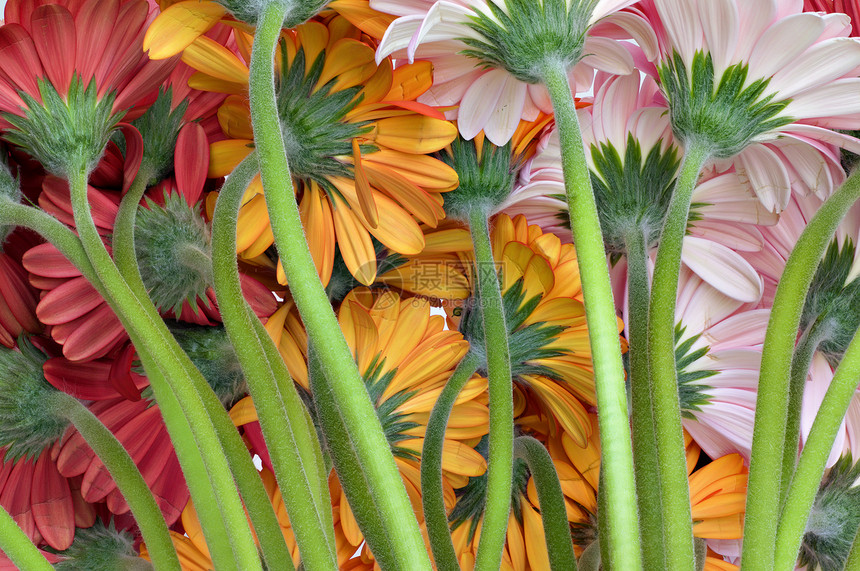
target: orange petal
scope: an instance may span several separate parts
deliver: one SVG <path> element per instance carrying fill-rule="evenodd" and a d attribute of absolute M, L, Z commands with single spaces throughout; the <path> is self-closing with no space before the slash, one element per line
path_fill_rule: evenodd
<path fill-rule="evenodd" d="M 433 71 L 432 64 L 428 61 L 418 61 L 411 64 L 402 65 L 394 70 L 393 75 L 392 87 L 382 100 L 391 101 L 409 101 L 414 100 L 432 86 L 433 80 Z"/>
<path fill-rule="evenodd" d="M 421 115 L 411 115 L 411 116 L 382 119 L 376 122 L 374 129 L 368 137 L 380 145 L 396 150 L 419 155 L 438 151 L 452 142 L 457 137 L 457 128 L 453 123 Z"/>
<path fill-rule="evenodd" d="M 306 187 L 299 206 L 301 218 L 308 244 L 311 253 L 321 281 L 324 286 L 328 285 L 333 270 L 335 243 L 335 232 L 332 220 L 332 209 L 327 197 L 320 189 L 315 181 Z"/>
<path fill-rule="evenodd" d="M 233 170 L 253 149 L 253 140 L 243 139 L 228 139 L 215 142 L 210 145 L 210 162 L 208 174 L 208 178 L 217 178 L 230 174 Z"/>
<path fill-rule="evenodd" d="M 379 217 L 378 212 L 371 189 L 367 174 L 362 164 L 360 147 L 357 138 L 352 139 L 352 145 L 354 164 L 354 173 L 355 187 L 360 207 L 366 221 L 370 228 L 377 228 L 379 223 Z"/>
<path fill-rule="evenodd" d="M 376 152 L 364 156 L 364 162 L 369 163 L 374 163 L 388 166 L 415 184 L 429 191 L 443 192 L 458 187 L 459 181 L 456 171 L 438 159 L 424 155 L 406 155 L 400 152 L 388 149 L 381 149 Z"/>
<path fill-rule="evenodd" d="M 271 233 L 271 229 L 264 195 L 259 194 L 255 196 L 246 204 L 240 209 L 237 225 L 237 252 L 244 252 L 258 241 L 266 232 Z"/>
<path fill-rule="evenodd" d="M 322 86 L 336 78 L 335 82 L 331 88 L 332 93 L 362 84 L 368 79 L 373 76 L 377 69 L 374 49 L 364 43 L 350 38 L 346 38 L 339 41 L 327 52 L 323 69 L 317 85 Z"/>
<path fill-rule="evenodd" d="M 332 216 L 339 249 L 346 265 L 352 275 L 361 283 L 365 285 L 371 285 L 376 277 L 377 265 L 375 251 L 367 231 L 352 212 L 348 205 L 342 202 L 334 202 L 332 212 Z"/>
<path fill-rule="evenodd" d="M 334 0 L 326 6 L 336 11 L 349 21 L 353 25 L 369 35 L 377 39 L 381 39 L 390 24 L 397 17 L 376 11 L 370 8 L 366 0 Z"/>
<path fill-rule="evenodd" d="M 222 129 L 227 137 L 233 139 L 252 139 L 254 137 L 250 119 L 250 112 L 246 98 L 242 96 L 230 95 L 219 108 L 217 112 L 218 121 Z"/>
<path fill-rule="evenodd" d="M 395 171 L 381 165 L 368 165 L 365 171 L 371 184 L 382 192 L 403 205 L 407 210 L 421 221 L 434 228 L 445 215 L 444 208 L 433 199 L 431 195 Z"/>

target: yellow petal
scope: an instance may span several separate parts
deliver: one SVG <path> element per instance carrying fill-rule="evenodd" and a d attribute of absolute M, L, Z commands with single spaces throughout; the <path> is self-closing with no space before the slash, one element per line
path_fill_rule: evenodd
<path fill-rule="evenodd" d="M 315 21 L 310 21 L 296 27 L 299 43 L 304 50 L 305 64 L 305 72 L 309 71 L 311 67 L 318 57 L 325 49 L 328 42 L 329 34 L 328 29 L 322 23 Z"/>
<path fill-rule="evenodd" d="M 438 159 L 424 155 L 405 154 L 400 152 L 388 149 L 381 149 L 376 152 L 367 155 L 363 157 L 366 162 L 381 164 L 391 168 L 415 184 L 431 192 L 443 192 L 457 187 L 459 183 L 456 171 Z"/>
<path fill-rule="evenodd" d="M 450 144 L 457 136 L 457 127 L 451 122 L 416 114 L 411 116 L 382 119 L 376 122 L 373 131 L 368 134 L 368 138 L 383 146 L 404 152 L 415 154 L 423 154 L 435 152 Z"/>
<path fill-rule="evenodd" d="M 254 422 L 258 420 L 257 412 L 252 401 L 251 397 L 244 397 L 231 408 L 229 415 L 235 426 L 240 426 Z"/>
<path fill-rule="evenodd" d="M 358 202 L 367 224 L 371 228 L 376 228 L 379 224 L 379 217 L 378 212 L 371 189 L 367 174 L 362 165 L 361 152 L 358 140 L 354 138 L 352 142 L 355 190 L 358 198 Z"/>
<path fill-rule="evenodd" d="M 230 95 L 219 108 L 217 112 L 218 121 L 226 136 L 233 139 L 252 139 L 254 137 L 250 119 L 250 112 L 247 101 L 247 98 L 234 95 Z"/>
<path fill-rule="evenodd" d="M 161 13 L 148 28 L 143 43 L 143 51 L 149 51 L 150 59 L 164 59 L 172 56 L 182 51 L 196 39 L 214 26 L 226 13 L 226 8 L 216 2 L 201 2 L 197 0 L 189 0 L 172 5 Z"/>
<path fill-rule="evenodd" d="M 357 96 L 362 98 L 360 107 L 368 104 L 372 104 L 382 100 L 392 85 L 392 66 L 390 58 L 386 58 L 380 63 L 372 77 L 366 80 L 361 90 Z"/>
<path fill-rule="evenodd" d="M 526 504 L 522 508 L 523 516 L 523 523 L 526 551 L 531 569 L 551 569 L 545 540 L 542 519 L 530 505 Z"/>
<path fill-rule="evenodd" d="M 237 225 L 237 252 L 244 252 L 256 243 L 262 237 L 268 237 L 271 233 L 271 228 L 269 220 L 267 207 L 264 195 L 256 195 L 246 204 L 240 210 Z"/>
<path fill-rule="evenodd" d="M 336 11 L 349 21 L 353 25 L 376 39 L 381 39 L 390 24 L 396 17 L 392 15 L 385 14 L 371 9 L 366 0 L 334 0 L 328 3 L 328 7 Z"/>
<path fill-rule="evenodd" d="M 253 149 L 253 141 L 245 139 L 226 139 L 228 140 L 216 141 L 210 145 L 210 162 L 207 176 L 210 178 L 217 178 L 230 174 L 233 170 Z"/>
<path fill-rule="evenodd" d="M 366 171 L 369 183 L 405 207 L 407 211 L 429 226 L 434 227 L 445 215 L 444 208 L 433 199 L 431 195 L 395 171 L 381 165 L 368 164 Z"/>
<path fill-rule="evenodd" d="M 191 67 L 210 76 L 232 83 L 248 83 L 248 68 L 233 52 L 217 42 L 205 36 L 200 36 L 183 51 L 182 60 Z"/>
<path fill-rule="evenodd" d="M 196 72 L 189 78 L 188 83 L 189 87 L 202 91 L 208 91 L 213 92 L 247 96 L 249 86 L 245 83 L 236 83 L 227 81 L 213 77 L 201 72 Z"/>
<path fill-rule="evenodd" d="M 333 270 L 335 247 L 335 232 L 332 217 L 331 207 L 327 197 L 319 188 L 317 183 L 313 182 L 306 187 L 300 203 L 300 214 L 308 244 L 311 253 L 321 281 L 324 286 L 328 285 Z"/>
<path fill-rule="evenodd" d="M 323 70 L 316 86 L 320 87 L 337 78 L 330 91 L 334 92 L 339 91 L 363 84 L 366 80 L 373 76 L 377 69 L 374 49 L 364 43 L 350 38 L 346 38 L 339 41 L 327 52 Z"/>
<path fill-rule="evenodd" d="M 411 101 L 416 99 L 428 89 L 432 86 L 433 78 L 433 69 L 432 64 L 428 61 L 420 61 L 410 64 L 402 65 L 394 70 L 393 75 L 392 87 L 382 100 L 391 101 Z"/>
<path fill-rule="evenodd" d="M 356 280 L 365 285 L 371 285 L 376 277 L 377 265 L 375 251 L 367 231 L 346 204 L 342 202 L 334 202 L 332 210 L 332 216 L 339 249 L 347 267 Z"/>

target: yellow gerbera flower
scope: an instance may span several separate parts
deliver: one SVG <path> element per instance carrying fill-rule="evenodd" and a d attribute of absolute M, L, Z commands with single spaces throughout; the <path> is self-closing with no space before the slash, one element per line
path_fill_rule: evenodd
<path fill-rule="evenodd" d="M 458 186 L 456 173 L 441 161 L 426 155 L 447 146 L 456 136 L 456 127 L 437 111 L 414 100 L 432 85 L 432 68 L 426 62 L 393 68 L 390 58 L 376 65 L 373 41 L 343 17 L 330 12 L 326 18 L 310 21 L 282 34 L 277 85 L 280 120 L 305 232 L 322 282 L 328 284 L 335 258 L 335 245 L 353 276 L 362 284 L 371 285 L 378 271 L 374 239 L 399 254 L 418 254 L 425 246 L 419 221 L 432 228 L 444 217 L 441 194 Z M 239 54 L 199 34 L 200 22 L 170 19 L 163 26 L 157 19 L 148 35 L 151 56 L 164 57 L 193 37 L 183 50 L 183 61 L 200 71 L 189 80 L 197 89 L 230 94 L 217 113 L 227 139 L 211 145 L 210 177 L 227 175 L 254 147 L 247 98 L 249 48 L 253 38 L 247 25 L 235 24 L 233 32 Z M 256 258 L 274 243 L 259 178 L 247 189 L 239 219 L 238 250 L 243 258 Z M 162 18 L 173 10 L 204 10 L 178 3 L 163 13 Z M 170 31 L 183 40 L 162 39 Z"/>

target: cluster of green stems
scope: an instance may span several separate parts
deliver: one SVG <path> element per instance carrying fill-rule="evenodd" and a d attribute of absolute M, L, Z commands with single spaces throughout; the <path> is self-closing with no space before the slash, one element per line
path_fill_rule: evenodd
<path fill-rule="evenodd" d="M 250 65 L 250 103 L 256 150 L 237 167 L 220 191 L 212 223 L 212 277 L 222 317 L 248 383 L 306 570 L 337 569 L 337 557 L 327 479 L 332 461 L 369 546 L 384 569 L 430 570 L 431 561 L 388 444 L 306 246 L 277 114 L 273 61 L 288 3 L 270 2 L 259 19 Z M 594 364 L 601 444 L 600 509 L 600 558 L 604 569 L 693 569 L 696 563 L 674 353 L 674 312 L 681 252 L 692 192 L 710 149 L 693 143 L 687 149 L 660 241 L 653 279 L 649 285 L 646 244 L 634 231 L 627 238 L 630 313 L 642 317 L 629 323 L 632 438 L 616 317 L 601 231 L 566 68 L 549 64 L 541 71 L 555 110 L 573 235 L 577 250 Z M 7 202 L 0 211 L 0 223 L 30 227 L 56 246 L 111 305 L 128 332 L 148 376 L 187 481 L 216 569 L 294 569 L 292 559 L 269 499 L 238 432 L 210 387 L 170 334 L 147 294 L 134 255 L 134 219 L 151 170 L 146 162 L 119 207 L 111 257 L 97 232 L 86 201 L 88 162 L 82 156 L 69 161 L 68 171 L 77 235 L 41 210 Z M 854 338 L 837 370 L 798 463 L 796 459 L 798 394 L 790 382 L 796 334 L 805 297 L 816 267 L 840 219 L 860 195 L 860 178 L 852 176 L 815 215 L 791 255 L 778 289 L 763 354 L 753 446 L 744 545 L 745 569 L 791 569 L 830 449 L 860 375 L 860 343 Z M 560 484 L 545 447 L 528 437 L 514 438 L 511 372 L 507 332 L 498 277 L 492 272 L 477 272 L 476 291 L 482 316 L 489 387 L 490 417 L 487 497 L 475 569 L 499 569 L 511 504 L 511 481 L 515 456 L 524 459 L 535 479 L 552 569 L 577 569 Z M 236 221 L 244 189 L 257 172 L 261 173 L 275 241 L 291 291 L 309 336 L 309 375 L 326 450 L 274 344 L 242 296 L 236 260 Z M 77 428 L 107 466 L 139 524 L 151 558 L 157 569 L 179 569 L 179 562 L 160 510 L 130 457 L 111 433 L 77 400 L 59 391 L 50 404 Z M 434 406 L 427 428 L 421 467 L 424 515 L 436 568 L 459 570 L 442 497 L 441 460 L 446 422 L 460 390 L 482 363 L 472 351 L 460 363 Z M 51 569 L 7 513 L 0 509 L 0 547 L 20 568 Z M 487 210 L 475 207 L 468 216 L 477 268 L 494 267 Z M 801 349 L 795 359 L 794 386 L 810 360 Z M 860 548 L 849 557 L 860 560 Z"/>

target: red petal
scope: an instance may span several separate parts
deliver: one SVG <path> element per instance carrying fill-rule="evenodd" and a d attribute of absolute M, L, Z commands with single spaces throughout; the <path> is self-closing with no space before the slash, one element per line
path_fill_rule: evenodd
<path fill-rule="evenodd" d="M 101 400 L 114 399 L 119 395 L 109 379 L 110 363 L 103 361 L 72 362 L 62 357 L 55 357 L 48 360 L 43 366 L 44 378 L 54 387 L 82 400 Z"/>
<path fill-rule="evenodd" d="M 31 540 L 35 540 L 37 532 L 30 505 L 30 492 L 33 479 L 33 461 L 21 459 L 15 463 L 0 493 L 0 503 L 23 531 Z"/>
<path fill-rule="evenodd" d="M 180 131 L 176 142 L 175 157 L 175 176 L 178 189 L 190 205 L 194 205 L 199 201 L 209 168 L 209 144 L 205 132 L 199 123 L 193 122 L 185 124 Z"/>
<path fill-rule="evenodd" d="M 75 526 L 81 528 L 88 528 L 95 524 L 96 512 L 93 506 L 84 500 L 80 492 L 82 478 L 78 476 L 67 480 L 70 488 L 75 518 Z"/>
<path fill-rule="evenodd" d="M 96 79 L 100 97 L 109 91 L 122 88 L 134 70 L 144 58 L 142 47 L 142 31 L 148 11 L 147 2 L 135 1 L 127 1 L 121 4 L 119 13 L 116 20 L 112 24 L 112 32 L 108 45 L 112 48 L 105 53 L 105 57 L 96 71 Z"/>
<path fill-rule="evenodd" d="M 81 272 L 58 251 L 56 247 L 49 243 L 44 243 L 32 248 L 25 253 L 22 259 L 22 263 L 25 269 L 33 274 L 46 277 L 63 279 L 81 276 Z"/>
<path fill-rule="evenodd" d="M 181 56 L 177 55 L 171 58 L 160 60 L 147 60 L 141 69 L 136 70 L 131 81 L 121 89 L 114 103 L 113 110 L 117 111 L 136 106 L 143 106 L 144 99 L 150 104 L 154 101 L 154 97 L 150 100 L 146 100 L 146 96 L 157 95 L 157 90 L 167 78 Z M 126 119 L 131 120 L 136 115 L 128 115 Z"/>
<path fill-rule="evenodd" d="M 90 80 L 94 75 L 97 67 L 105 59 L 104 54 L 110 38 L 111 28 L 117 17 L 119 10 L 119 0 L 102 0 L 98 2 L 93 1 L 84 3 L 76 17 L 75 21 L 78 43 L 76 70 L 81 76 L 85 84 L 89 84 Z"/>
<path fill-rule="evenodd" d="M 115 391 L 122 395 L 129 400 L 134 401 L 140 400 L 140 389 L 148 385 L 148 379 L 131 371 L 133 359 L 135 355 L 135 350 L 133 345 L 129 343 L 123 349 L 111 364 L 108 377 L 111 385 Z"/>
<path fill-rule="evenodd" d="M 69 359 L 75 361 L 81 361 L 99 358 L 104 356 L 127 339 L 127 334 L 122 325 L 108 305 L 101 305 L 85 317 L 54 327 L 52 334 L 58 342 L 63 338 L 63 354 Z"/>
<path fill-rule="evenodd" d="M 51 325 L 63 324 L 86 315 L 105 303 L 104 299 L 84 277 L 77 277 L 48 292 L 42 299 L 38 305 L 37 314 L 43 323 Z"/>
<path fill-rule="evenodd" d="M 35 523 L 44 540 L 52 547 L 59 550 L 67 549 L 73 541 L 75 528 L 73 504 L 69 487 L 65 478 L 60 475 L 54 463 L 49 460 L 48 455 L 43 453 L 37 460 L 34 471 L 33 485 L 30 497 L 32 511 Z"/>
<path fill-rule="evenodd" d="M 0 61 L 4 61 L 3 70 L 4 74 L 13 82 L 14 86 L 41 101 L 37 85 L 36 78 L 44 76 L 41 62 L 33 42 L 26 30 L 20 24 L 7 24 L 0 27 Z"/>
<path fill-rule="evenodd" d="M 65 7 L 54 4 L 47 4 L 38 7 L 31 17 L 31 32 L 36 49 L 45 67 L 47 77 L 58 92 L 62 95 L 67 94 L 74 70 L 76 47 L 75 27 L 71 14 Z"/>
<path fill-rule="evenodd" d="M 28 283 L 26 272 L 22 266 L 4 253 L 0 253 L 0 295 L 8 303 L 9 307 L 17 322 L 26 330 L 34 333 L 42 329 L 35 315 L 35 309 L 37 301 L 35 293 Z"/>
<path fill-rule="evenodd" d="M 121 151 L 114 141 L 110 141 L 106 147 L 104 155 L 98 164 L 95 170 L 90 177 L 89 184 L 94 187 L 98 188 L 113 189 L 119 189 L 122 185 L 123 171 L 125 159 Z"/>
<path fill-rule="evenodd" d="M 271 291 L 257 280 L 244 274 L 240 274 L 240 279 L 243 295 L 248 302 L 254 312 L 258 317 L 267 318 L 273 314 L 277 309 L 277 301 Z"/>
<path fill-rule="evenodd" d="M 390 106 L 397 107 L 416 112 L 423 115 L 445 121 L 446 119 L 443 112 L 434 107 L 414 101 L 386 101 L 385 104 Z"/>

